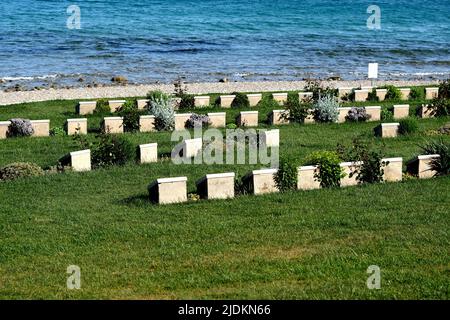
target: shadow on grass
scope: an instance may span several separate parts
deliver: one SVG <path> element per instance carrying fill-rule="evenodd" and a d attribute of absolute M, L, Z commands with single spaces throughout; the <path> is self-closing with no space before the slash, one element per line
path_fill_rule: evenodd
<path fill-rule="evenodd" d="M 139 195 L 131 196 L 127 198 L 118 201 L 116 202 L 120 205 L 124 205 L 130 207 L 140 207 L 152 205 L 154 204 L 150 201 L 148 194 L 141 194 Z"/>

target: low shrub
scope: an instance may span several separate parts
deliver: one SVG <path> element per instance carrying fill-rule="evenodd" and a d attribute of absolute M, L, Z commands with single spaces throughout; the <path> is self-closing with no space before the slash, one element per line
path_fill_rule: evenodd
<path fill-rule="evenodd" d="M 114 165 L 123 165 L 130 161 L 133 161 L 135 157 L 135 149 L 133 145 L 126 139 L 122 136 L 119 136 L 106 133 L 102 133 L 97 136 L 98 141 L 94 142 L 90 149 L 92 154 L 92 163 L 94 167 L 104 167 Z"/>
<path fill-rule="evenodd" d="M 94 111 L 94 114 L 107 114 L 111 113 L 111 109 L 109 105 L 109 103 L 107 99 L 99 99 L 98 101 L 97 99 L 96 107 Z"/>
<path fill-rule="evenodd" d="M 316 102 L 322 97 L 325 96 L 329 96 L 336 97 L 338 94 L 338 89 L 335 89 L 328 86 L 325 87 L 321 81 L 320 80 L 308 79 L 304 88 L 305 93 L 306 92 L 312 92 L 313 94 L 313 101 Z"/>
<path fill-rule="evenodd" d="M 195 108 L 195 99 L 194 95 L 188 94 L 184 94 L 180 97 L 181 99 L 178 106 L 178 107 L 180 110 L 193 109 Z"/>
<path fill-rule="evenodd" d="M 384 167 L 388 164 L 382 161 L 384 155 L 381 149 L 376 149 L 372 145 L 357 138 L 353 140 L 352 145 L 348 147 L 340 144 L 338 145 L 337 150 L 339 157 L 345 161 L 358 162 L 362 163 L 351 171 L 350 177 L 356 176 L 357 181 L 361 183 L 378 183 L 383 181 Z"/>
<path fill-rule="evenodd" d="M 186 126 L 188 128 L 206 128 L 208 127 L 210 122 L 210 118 L 206 115 L 194 114 L 196 113 L 192 114 L 188 120 L 187 119 Z"/>
<path fill-rule="evenodd" d="M 66 134 L 65 129 L 62 127 L 53 127 L 50 131 L 50 135 L 53 136 L 65 136 Z"/>
<path fill-rule="evenodd" d="M 39 176 L 44 175 L 44 171 L 41 167 L 33 163 L 20 162 L 16 163 L 13 163 L 0 168 L 0 181 L 7 181 L 14 180 L 20 178 Z"/>
<path fill-rule="evenodd" d="M 139 119 L 142 112 L 138 109 L 136 100 L 128 100 L 117 110 L 118 116 L 123 117 L 123 123 L 124 131 L 127 132 L 135 132 L 139 131 Z"/>
<path fill-rule="evenodd" d="M 248 98 L 246 94 L 235 92 L 231 94 L 236 96 L 235 97 L 231 105 L 232 108 L 248 108 L 250 107 L 250 103 Z"/>
<path fill-rule="evenodd" d="M 12 119 L 10 120 L 10 124 L 8 127 L 8 136 L 11 137 L 25 137 L 33 135 L 34 131 L 33 127 L 30 120 L 17 118 L 18 119 Z"/>
<path fill-rule="evenodd" d="M 425 89 L 421 87 L 412 87 L 410 93 L 409 98 L 412 100 L 424 100 L 425 98 Z"/>
<path fill-rule="evenodd" d="M 373 102 L 377 102 L 379 101 L 379 97 L 377 95 L 376 88 L 373 88 L 372 91 L 369 92 L 368 99 L 366 100 Z"/>
<path fill-rule="evenodd" d="M 431 114 L 437 117 L 448 116 L 450 115 L 450 99 L 446 98 L 442 98 L 440 97 L 432 100 L 430 107 L 431 111 Z"/>
<path fill-rule="evenodd" d="M 296 164 L 296 162 L 289 158 L 285 157 L 280 159 L 279 168 L 277 172 L 274 177 L 277 188 L 282 192 L 284 192 L 297 189 L 298 171 L 298 167 Z"/>
<path fill-rule="evenodd" d="M 401 119 L 399 122 L 400 126 L 399 127 L 399 133 L 405 135 L 414 133 L 418 131 L 418 127 L 419 128 L 417 119 L 412 117 L 406 117 L 408 118 Z"/>
<path fill-rule="evenodd" d="M 363 122 L 368 121 L 371 117 L 371 115 L 367 114 L 365 107 L 352 107 L 348 113 L 346 117 L 346 120 L 350 122 Z"/>
<path fill-rule="evenodd" d="M 230 123 L 226 125 L 226 128 L 229 129 L 237 129 L 238 127 L 237 125 L 233 123 Z"/>
<path fill-rule="evenodd" d="M 438 97 L 442 99 L 450 99 L 450 79 L 448 79 L 446 80 L 441 82 L 439 86 L 439 88 Z"/>
<path fill-rule="evenodd" d="M 392 85 L 388 85 L 381 88 L 387 89 L 387 94 L 386 92 L 385 100 L 390 101 L 397 101 L 401 100 L 402 96 L 400 89 Z"/>
<path fill-rule="evenodd" d="M 382 108 L 381 113 L 381 120 L 384 121 L 392 121 L 394 120 L 393 111 L 387 108 Z"/>
<path fill-rule="evenodd" d="M 328 95 L 318 99 L 318 100 L 314 105 L 314 117 L 316 121 L 321 122 L 337 122 L 339 114 L 338 107 L 339 109 L 339 104 L 334 96 Z"/>
<path fill-rule="evenodd" d="M 304 119 L 308 116 L 308 110 L 312 108 L 309 103 L 304 103 L 300 102 L 298 94 L 294 93 L 289 93 L 287 100 L 284 107 L 287 112 L 281 114 L 281 119 L 288 120 L 292 122 L 303 123 Z"/>
<path fill-rule="evenodd" d="M 450 143 L 446 142 L 442 139 L 440 139 L 436 141 L 431 141 L 420 147 L 426 155 L 432 155 L 436 154 L 440 155 L 440 157 L 431 161 L 431 169 L 437 172 L 438 176 L 450 175 Z"/>
<path fill-rule="evenodd" d="M 234 182 L 234 188 L 236 196 L 245 195 L 251 194 L 250 193 L 250 189 L 248 183 L 241 178 L 236 178 Z"/>
<path fill-rule="evenodd" d="M 311 154 L 308 158 L 308 164 L 317 165 L 319 170 L 315 173 L 314 178 L 320 182 L 320 186 L 323 188 L 339 187 L 341 182 L 341 178 L 346 177 L 342 167 L 340 165 L 341 160 L 336 152 L 328 151 L 319 151 Z"/>
<path fill-rule="evenodd" d="M 148 101 L 148 110 L 150 114 L 155 116 L 155 128 L 160 131 L 165 130 L 173 130 L 175 125 L 175 114 L 173 102 L 171 98 L 167 95 L 159 91 L 152 91 L 147 95 Z"/>

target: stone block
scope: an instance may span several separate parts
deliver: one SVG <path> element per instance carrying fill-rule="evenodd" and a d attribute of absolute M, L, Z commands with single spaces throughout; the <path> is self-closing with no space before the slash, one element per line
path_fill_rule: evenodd
<path fill-rule="evenodd" d="M 80 115 L 82 115 L 93 114 L 96 107 L 97 102 L 95 101 L 82 101 L 84 102 L 79 102 L 79 103 L 76 108 L 76 113 Z"/>
<path fill-rule="evenodd" d="M 243 179 L 244 184 L 248 186 L 250 193 L 256 195 L 270 193 L 278 192 L 279 191 L 276 185 L 274 177 L 278 169 L 264 169 L 262 170 L 256 170 L 252 171 L 246 175 Z"/>
<path fill-rule="evenodd" d="M 315 123 L 314 115 L 314 111 L 313 109 L 309 109 L 308 112 L 308 114 L 304 120 L 304 124 L 310 124 Z"/>
<path fill-rule="evenodd" d="M 384 158 L 386 159 L 382 159 L 382 162 L 386 164 L 383 168 L 384 172 L 383 179 L 386 182 L 395 182 L 402 181 L 403 172 L 402 171 L 403 163 L 403 159 L 401 158 Z"/>
<path fill-rule="evenodd" d="M 411 90 L 410 88 L 401 88 L 399 89 L 401 93 L 401 100 L 409 100 L 409 98 Z"/>
<path fill-rule="evenodd" d="M 343 108 L 338 108 L 339 115 L 338 118 L 338 123 L 342 123 L 346 122 L 346 117 L 351 109 L 350 107 L 341 107 Z"/>
<path fill-rule="evenodd" d="M 313 93 L 311 92 L 300 92 L 299 95 L 299 101 L 302 102 L 306 102 L 311 101 L 313 97 Z"/>
<path fill-rule="evenodd" d="M 174 178 L 166 178 L 158 179 L 149 185 L 148 189 L 149 193 L 149 197 L 152 202 L 160 204 L 167 204 L 187 202 L 187 177 L 178 177 Z"/>
<path fill-rule="evenodd" d="M 91 169 L 91 153 L 89 149 L 85 150 L 73 152 L 70 153 L 70 164 L 73 171 L 79 172 L 86 171 L 90 171 Z"/>
<path fill-rule="evenodd" d="M 194 139 L 189 139 L 183 140 L 182 144 L 183 148 L 183 157 L 186 158 L 191 158 L 195 157 L 200 153 L 202 152 L 203 144 L 202 138 L 196 138 Z"/>
<path fill-rule="evenodd" d="M 345 173 L 345 177 L 341 178 L 341 186 L 344 187 L 358 185 L 357 175 L 356 171 L 357 172 L 361 166 L 362 162 L 345 162 L 340 164 L 341 168 L 342 168 L 344 173 Z"/>
<path fill-rule="evenodd" d="M 112 113 L 118 112 L 116 111 L 127 101 L 125 100 L 110 100 L 109 102 L 109 106 L 111 110 Z"/>
<path fill-rule="evenodd" d="M 149 144 L 139 145 L 139 156 L 140 162 L 141 164 L 148 163 L 152 163 L 157 162 L 158 158 L 157 143 L 153 143 Z"/>
<path fill-rule="evenodd" d="M 66 130 L 68 135 L 83 134 L 83 135 L 87 134 L 87 127 L 88 127 L 86 118 L 81 118 L 79 119 L 67 119 L 66 124 Z"/>
<path fill-rule="evenodd" d="M 341 102 L 343 98 L 347 97 L 353 92 L 353 88 L 349 87 L 341 87 L 343 88 L 338 88 L 338 97 Z"/>
<path fill-rule="evenodd" d="M 435 116 L 435 112 L 431 106 L 427 104 L 423 104 L 423 105 L 419 107 L 418 111 L 421 118 L 430 118 Z"/>
<path fill-rule="evenodd" d="M 209 126 L 213 128 L 222 128 L 226 127 L 226 114 L 225 112 L 221 113 L 208 113 L 207 116 L 209 117 L 210 121 Z"/>
<path fill-rule="evenodd" d="M 386 99 L 386 95 L 388 90 L 386 89 L 376 89 L 376 96 L 377 96 L 379 101 L 384 101 Z"/>
<path fill-rule="evenodd" d="M 49 136 L 50 128 L 50 120 L 31 120 L 31 123 L 34 130 L 33 136 L 36 137 L 45 137 Z"/>
<path fill-rule="evenodd" d="M 239 115 L 237 121 L 237 125 L 239 126 L 250 127 L 254 127 L 258 126 L 258 111 L 241 111 Z"/>
<path fill-rule="evenodd" d="M 8 134 L 9 126 L 12 123 L 9 121 L 0 121 L 0 139 L 6 139 Z"/>
<path fill-rule="evenodd" d="M 287 101 L 288 93 L 273 93 L 272 96 L 275 101 L 279 104 L 282 105 Z"/>
<path fill-rule="evenodd" d="M 317 189 L 321 188 L 320 183 L 319 181 L 314 178 L 314 176 L 318 170 L 319 170 L 317 166 L 303 166 L 298 168 L 298 177 L 297 188 L 300 190 L 308 190 Z"/>
<path fill-rule="evenodd" d="M 250 107 L 254 107 L 258 105 L 258 104 L 262 99 L 262 94 L 247 94 L 248 100 L 249 98 Z"/>
<path fill-rule="evenodd" d="M 234 95 L 222 95 L 224 96 L 220 96 L 220 104 L 222 108 L 230 108 L 236 96 Z"/>
<path fill-rule="evenodd" d="M 190 113 L 184 113 L 182 114 L 175 114 L 175 130 L 184 130 L 186 127 L 186 122 L 188 121 L 192 114 Z"/>
<path fill-rule="evenodd" d="M 425 88 L 425 95 L 427 100 L 431 100 L 438 97 L 439 89 L 440 88 L 435 87 L 431 88 L 429 87 L 430 88 Z"/>
<path fill-rule="evenodd" d="M 272 125 L 278 125 L 289 124 L 289 111 L 285 110 L 272 110 L 268 117 L 269 119 L 269 123 Z"/>
<path fill-rule="evenodd" d="M 399 129 L 400 125 L 399 123 L 381 123 L 375 130 L 376 135 L 381 137 L 384 138 L 388 138 L 397 137 L 399 133 Z"/>
<path fill-rule="evenodd" d="M 358 90 L 354 90 L 355 97 L 354 100 L 356 102 L 362 102 L 367 101 L 369 93 L 369 90 L 367 89 L 362 89 Z"/>
<path fill-rule="evenodd" d="M 206 107 L 210 105 L 210 96 L 196 96 L 194 97 L 195 103 L 195 107 Z"/>
<path fill-rule="evenodd" d="M 381 119 L 381 106 L 367 106 L 366 108 L 365 106 L 366 112 L 369 116 L 370 114 L 370 119 L 367 121 L 380 121 Z"/>
<path fill-rule="evenodd" d="M 156 131 L 155 126 L 155 116 L 151 115 L 144 115 L 139 117 L 139 131 L 142 132 L 151 132 Z"/>
<path fill-rule="evenodd" d="M 409 112 L 410 106 L 406 104 L 404 105 L 394 105 L 393 108 L 394 109 L 393 114 L 394 119 L 400 119 L 405 118 L 409 116 Z"/>
<path fill-rule="evenodd" d="M 436 171 L 432 169 L 432 161 L 437 159 L 441 156 L 437 154 L 433 155 L 421 155 L 407 163 L 407 169 L 408 173 L 410 173 L 416 176 L 420 179 L 424 179 L 431 178 L 435 176 L 437 172 Z"/>
<path fill-rule="evenodd" d="M 230 173 L 212 174 L 208 174 L 196 182 L 197 188 L 197 192 L 201 198 L 206 199 L 223 199 L 234 198 L 235 193 L 234 190 L 235 173 Z"/>
<path fill-rule="evenodd" d="M 110 133 L 114 134 L 118 133 L 122 133 L 124 132 L 123 123 L 123 118 L 121 117 L 105 117 L 103 123 L 103 130 Z"/>
<path fill-rule="evenodd" d="M 279 129 L 275 129 L 271 130 L 260 130 L 259 135 L 259 141 L 261 146 L 264 146 L 268 148 L 271 147 L 279 147 L 280 145 L 280 133 Z"/>
<path fill-rule="evenodd" d="M 148 99 L 138 99 L 137 102 L 137 106 L 139 110 L 142 110 L 147 108 L 147 105 L 149 101 Z"/>

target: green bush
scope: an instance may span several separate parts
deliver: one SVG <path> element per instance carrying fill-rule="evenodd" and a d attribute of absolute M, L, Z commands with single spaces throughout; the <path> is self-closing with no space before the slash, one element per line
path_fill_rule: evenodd
<path fill-rule="evenodd" d="M 424 100 L 425 98 L 425 89 L 421 87 L 412 87 L 410 93 L 409 98 L 412 100 Z"/>
<path fill-rule="evenodd" d="M 399 130 L 400 134 L 405 135 L 414 133 L 418 131 L 418 127 L 419 128 L 417 119 L 412 117 L 409 117 L 402 119 L 399 121 L 400 127 L 399 125 Z"/>
<path fill-rule="evenodd" d="M 320 186 L 323 188 L 339 187 L 341 182 L 341 178 L 346 177 L 342 167 L 340 165 L 341 160 L 336 152 L 328 151 L 319 151 L 311 154 L 308 158 L 308 164 L 317 165 L 319 170 L 313 175 L 315 179 L 320 182 Z"/>
<path fill-rule="evenodd" d="M 377 95 L 376 88 L 373 88 L 371 92 L 369 92 L 368 99 L 366 100 L 373 102 L 377 102 L 379 101 L 379 97 Z"/>
<path fill-rule="evenodd" d="M 338 89 L 336 89 L 326 86 L 326 88 L 320 80 L 307 79 L 304 89 L 305 92 L 312 92 L 313 94 L 313 101 L 316 102 L 318 101 L 320 97 L 327 96 L 331 96 L 336 97 L 338 94 Z"/>
<path fill-rule="evenodd" d="M 450 99 L 450 79 L 448 79 L 446 80 L 441 82 L 439 86 L 439 90 L 438 97 L 442 99 Z"/>
<path fill-rule="evenodd" d="M 130 161 L 133 161 L 135 157 L 135 149 L 131 143 L 122 136 L 107 134 L 109 133 L 102 133 L 97 136 L 98 140 L 92 144 L 90 148 L 92 155 L 92 163 L 94 167 L 104 167 L 114 165 L 123 165 Z"/>
<path fill-rule="evenodd" d="M 65 129 L 62 127 L 53 127 L 50 131 L 50 135 L 53 136 L 65 136 L 66 134 Z"/>
<path fill-rule="evenodd" d="M 385 100 L 390 101 L 398 101 L 402 99 L 402 95 L 400 89 L 392 85 L 388 85 L 381 88 L 387 89 L 387 94 L 386 92 Z"/>
<path fill-rule="evenodd" d="M 350 175 L 350 177 L 356 176 L 357 181 L 361 183 L 377 183 L 383 181 L 384 169 L 386 163 L 382 161 L 384 155 L 382 151 L 374 148 L 371 144 L 364 142 L 357 138 L 353 140 L 351 147 L 346 147 L 343 145 L 338 145 L 337 152 L 340 158 L 345 161 L 356 162 L 361 162 L 361 164 L 353 169 Z"/>
<path fill-rule="evenodd" d="M 339 104 L 334 96 L 329 95 L 319 98 L 314 105 L 314 119 L 318 122 L 337 122 L 339 114 L 338 107 L 339 109 Z"/>
<path fill-rule="evenodd" d="M 308 116 L 308 110 L 312 108 L 310 104 L 300 102 L 298 94 L 290 92 L 288 96 L 287 100 L 284 106 L 285 110 L 289 112 L 282 113 L 281 118 L 292 122 L 303 123 L 305 118 Z"/>
<path fill-rule="evenodd" d="M 235 97 L 231 105 L 232 108 L 248 108 L 250 107 L 250 103 L 248 98 L 246 94 L 235 92 L 231 94 L 236 96 Z"/>
<path fill-rule="evenodd" d="M 249 188 L 249 184 L 243 179 L 236 178 L 234 184 L 234 188 L 236 196 L 245 195 L 247 195 L 251 193 Z"/>
<path fill-rule="evenodd" d="M 393 121 L 394 119 L 393 112 L 387 108 L 382 108 L 381 113 L 381 120 L 384 121 Z"/>
<path fill-rule="evenodd" d="M 142 112 L 138 109 L 136 100 L 128 100 L 117 110 L 118 116 L 123 117 L 123 123 L 124 131 L 127 132 L 135 132 L 139 131 L 139 119 Z"/>
<path fill-rule="evenodd" d="M 442 98 L 440 97 L 432 100 L 430 107 L 431 111 L 432 114 L 437 117 L 448 116 L 450 115 L 450 99 L 446 98 Z"/>
<path fill-rule="evenodd" d="M 433 155 L 437 154 L 441 156 L 440 157 L 431 161 L 431 169 L 437 172 L 438 176 L 450 175 L 450 142 L 445 142 L 442 138 L 436 141 L 431 141 L 420 147 L 426 155 Z"/>
<path fill-rule="evenodd" d="M 94 111 L 95 114 L 107 114 L 111 113 L 111 109 L 109 105 L 109 103 L 107 99 L 99 99 L 98 101 L 97 99 L 96 107 Z"/>
<path fill-rule="evenodd" d="M 280 159 L 279 169 L 275 175 L 275 182 L 278 189 L 282 192 L 293 190 L 297 190 L 298 168 L 296 162 L 289 158 L 284 157 Z"/>
<path fill-rule="evenodd" d="M 39 176 L 44 175 L 44 171 L 41 167 L 36 164 L 32 163 L 25 163 L 19 162 L 17 163 L 13 163 L 5 166 L 0 169 L 0 181 L 7 181 L 14 180 L 20 178 Z"/>
<path fill-rule="evenodd" d="M 195 107 L 195 99 L 194 95 L 188 94 L 184 94 L 180 97 L 181 99 L 181 100 L 179 104 L 179 109 L 181 110 L 194 109 Z"/>
<path fill-rule="evenodd" d="M 239 127 L 234 123 L 230 123 L 226 125 L 226 128 L 229 129 L 236 129 Z"/>

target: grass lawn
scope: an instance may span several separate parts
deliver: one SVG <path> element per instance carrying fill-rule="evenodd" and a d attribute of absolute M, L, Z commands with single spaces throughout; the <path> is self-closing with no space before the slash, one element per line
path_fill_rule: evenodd
<path fill-rule="evenodd" d="M 85 298 L 142 299 L 214 298 L 273 299 L 413 299 L 448 299 L 450 295 L 450 177 L 423 180 L 409 179 L 403 182 L 324 190 L 301 191 L 261 196 L 242 196 L 228 201 L 202 201 L 176 205 L 158 206 L 148 203 L 146 189 L 149 182 L 159 177 L 188 176 L 188 192 L 195 192 L 195 181 L 207 173 L 234 171 L 240 177 L 256 165 L 228 165 L 174 165 L 167 160 L 143 166 L 134 164 L 82 173 L 66 173 L 0 183 L 0 299 L 38 298 L 43 299 Z M 363 137 L 375 144 L 384 146 L 386 156 L 403 157 L 405 161 L 420 153 L 420 143 L 433 138 L 425 134 L 442 126 L 449 118 L 419 120 L 419 132 L 412 135 L 383 140 L 373 137 L 372 130 L 378 123 L 315 125 L 290 125 L 280 127 L 281 154 L 294 156 L 300 162 L 314 150 L 335 150 L 337 143 L 349 142 L 355 137 Z M 71 137 L 49 137 L 45 138 L 20 138 L 0 140 L 0 166 L 17 161 L 31 161 L 43 166 L 53 166 L 64 153 L 77 150 Z M 35 119 L 51 119 L 53 126 L 62 126 L 66 118 L 73 117 L 74 101 L 54 101 L 4 107 L 0 107 L 0 121 L 19 116 Z M 170 142 L 170 133 L 125 134 L 135 145 L 158 141 L 159 153 L 168 153 L 176 142 Z M 81 266 L 82 290 L 68 290 L 66 268 L 70 265 Z M 381 290 L 370 290 L 366 288 L 367 269 L 371 264 L 381 267 Z M 91 128 L 100 123 L 100 117 L 92 116 Z M 230 120 L 238 110 L 227 110 Z M 441 137 L 450 142 L 449 135 Z"/>

